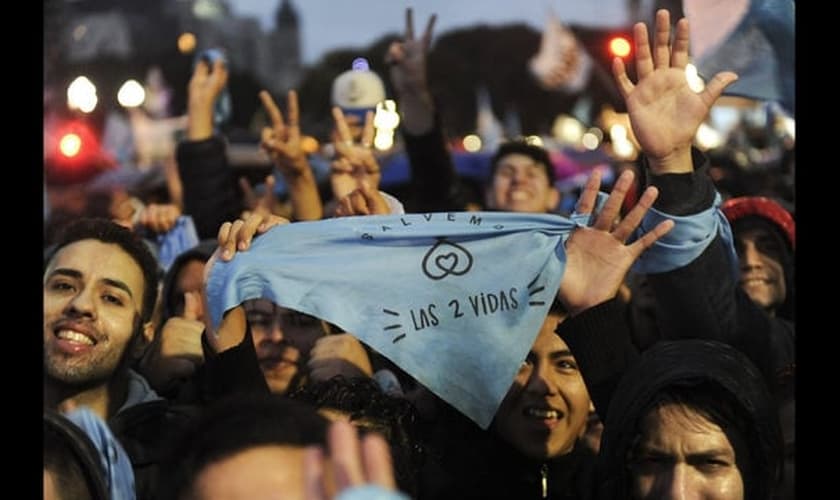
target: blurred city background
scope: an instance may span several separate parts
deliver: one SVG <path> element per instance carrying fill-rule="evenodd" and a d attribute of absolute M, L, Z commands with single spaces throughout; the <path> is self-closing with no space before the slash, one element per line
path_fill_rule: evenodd
<path fill-rule="evenodd" d="M 291 0 L 47 0 L 44 5 L 44 162 L 57 171 L 104 157 L 108 169 L 123 172 L 128 182 L 163 183 L 162 165 L 170 158 L 185 124 L 187 86 L 197 55 L 212 47 L 224 50 L 231 72 L 228 84 L 230 114 L 219 130 L 228 138 L 230 163 L 258 182 L 272 166 L 259 149 L 259 131 L 268 121 L 256 94 L 266 88 L 281 103 L 289 88 L 299 91 L 302 131 L 313 140 L 316 153 L 329 139 L 331 86 L 338 75 L 359 63 L 381 76 L 389 99 L 393 95 L 383 57 L 390 42 L 403 35 L 405 2 L 374 0 L 343 2 Z M 461 175 L 483 179 L 488 155 L 504 138 L 527 137 L 553 151 L 561 189 L 575 190 L 592 167 L 614 172 L 619 164 L 636 161 L 638 156 L 609 67 L 613 56 L 631 58 L 632 22 L 651 22 L 656 8 L 669 8 L 675 21 L 684 14 L 689 3 L 678 0 L 618 0 L 599 2 L 499 1 L 419 2 L 413 6 L 415 30 L 421 32 L 429 15 L 438 13 L 427 75 Z M 697 145 L 712 157 L 712 172 L 722 190 L 748 194 L 769 194 L 786 202 L 793 212 L 794 123 L 792 106 L 782 102 L 724 96 L 697 135 Z M 554 88 L 540 77 L 535 61 L 560 28 L 574 34 L 575 49 L 591 62 L 585 81 L 575 87 Z M 383 187 L 397 193 L 408 175 L 397 132 L 376 143 L 382 155 Z M 392 102 L 382 105 L 378 123 L 397 129 L 399 112 Z"/>

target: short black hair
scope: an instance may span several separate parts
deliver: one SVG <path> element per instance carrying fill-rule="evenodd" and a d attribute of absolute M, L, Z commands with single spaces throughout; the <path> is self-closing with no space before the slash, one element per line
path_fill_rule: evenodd
<path fill-rule="evenodd" d="M 158 294 L 158 276 L 159 266 L 157 261 L 143 240 L 130 230 L 110 220 L 102 218 L 82 218 L 69 223 L 60 234 L 54 247 L 45 262 L 45 267 L 52 261 L 61 249 L 73 243 L 84 240 L 92 239 L 111 244 L 115 244 L 132 257 L 141 269 L 144 278 L 143 307 L 140 316 L 142 324 L 150 321 L 155 307 Z"/>
<path fill-rule="evenodd" d="M 491 172 L 491 177 L 495 176 L 500 160 L 506 156 L 512 154 L 521 154 L 531 158 L 534 162 L 543 166 L 548 177 L 549 185 L 553 187 L 556 181 L 553 163 L 546 149 L 536 145 L 531 144 L 522 140 L 518 140 L 502 143 L 490 160 Z"/>
<path fill-rule="evenodd" d="M 384 394 L 375 380 L 368 378 L 346 378 L 340 374 L 330 379 L 311 383 L 294 391 L 289 397 L 294 399 L 308 402 L 320 409 L 331 409 L 347 414 L 351 422 L 356 423 L 361 432 L 372 431 L 382 434 L 389 444 L 394 465 L 394 470 L 399 489 L 416 498 L 418 492 L 417 485 L 418 475 L 416 471 L 421 470 L 425 455 L 425 451 L 419 439 L 419 419 L 416 409 L 406 398 Z"/>
<path fill-rule="evenodd" d="M 176 500 L 182 498 L 191 491 L 195 480 L 207 466 L 251 448 L 268 445 L 286 445 L 300 447 L 314 445 L 325 446 L 328 421 L 311 405 L 276 394 L 256 392 L 234 394 L 220 399 L 211 404 L 174 446 L 164 462 L 163 470 L 169 471 L 169 478 L 161 483 L 157 498 Z"/>

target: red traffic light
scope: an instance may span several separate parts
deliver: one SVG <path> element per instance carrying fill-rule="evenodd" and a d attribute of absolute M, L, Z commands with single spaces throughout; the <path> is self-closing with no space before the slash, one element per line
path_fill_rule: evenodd
<path fill-rule="evenodd" d="M 67 158 L 71 158 L 74 157 L 80 153 L 82 146 L 82 139 L 78 134 L 71 132 L 61 137 L 59 141 L 59 151 L 61 155 Z"/>
<path fill-rule="evenodd" d="M 86 122 L 79 120 L 72 120 L 60 124 L 45 131 L 45 175 L 48 183 L 70 183 L 88 180 L 98 174 L 115 166 L 114 160 L 102 149 L 95 131 Z"/>
<path fill-rule="evenodd" d="M 608 49 L 611 56 L 614 57 L 624 58 L 630 55 L 632 48 L 630 41 L 627 37 L 619 35 L 611 37 L 608 42 Z"/>

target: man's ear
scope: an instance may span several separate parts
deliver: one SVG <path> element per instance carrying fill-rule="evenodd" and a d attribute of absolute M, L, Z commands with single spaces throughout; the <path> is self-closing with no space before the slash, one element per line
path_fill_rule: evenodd
<path fill-rule="evenodd" d="M 154 321 L 149 321 L 141 326 L 139 333 L 135 337 L 132 347 L 131 345 L 133 359 L 139 359 L 143 357 L 147 349 L 154 339 L 155 334 Z"/>

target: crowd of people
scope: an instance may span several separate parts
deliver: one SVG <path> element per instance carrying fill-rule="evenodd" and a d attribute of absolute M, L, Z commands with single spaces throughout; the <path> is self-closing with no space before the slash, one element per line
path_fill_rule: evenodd
<path fill-rule="evenodd" d="M 197 63 L 188 86 L 187 130 L 176 149 L 177 175 L 169 198 L 138 200 L 123 188 L 110 187 L 103 200 L 78 210 L 56 210 L 44 231 L 44 498 L 84 499 L 357 498 L 663 499 L 667 498 L 794 499 L 795 225 L 793 214 L 769 197 L 721 196 L 710 174 L 708 157 L 693 145 L 696 133 L 725 88 L 739 77 L 730 71 L 714 75 L 698 93 L 684 77 L 689 58 L 689 22 L 658 10 L 651 34 L 644 23 L 635 24 L 634 80 L 621 59 L 613 61 L 613 74 L 642 154 L 638 175 L 626 168 L 605 193 L 597 170 L 581 190 L 573 214 L 558 214 L 561 195 L 549 151 L 525 140 L 508 140 L 495 151 L 480 213 L 509 212 L 513 220 L 532 221 L 533 229 L 497 236 L 538 239 L 548 220 L 570 221 L 546 259 L 562 269 L 560 281 L 543 285 L 554 295 L 538 303 L 533 286 L 501 294 L 508 308 L 529 303 L 544 318 L 533 332 L 507 315 L 501 328 L 525 353 L 514 372 L 493 374 L 506 389 L 488 426 L 422 382 L 404 366 L 362 339 L 388 334 L 388 343 L 406 342 L 372 319 L 382 304 L 370 303 L 370 332 L 346 331 L 336 312 L 347 305 L 344 290 L 314 286 L 286 287 L 271 263 L 249 269 L 251 280 L 229 278 L 264 241 L 305 234 L 312 244 L 362 245 L 374 237 L 360 229 L 358 241 L 328 240 L 341 223 L 388 227 L 413 214 L 454 218 L 471 207 L 455 168 L 425 69 L 436 17 L 416 37 L 411 9 L 407 9 L 404 37 L 390 46 L 385 57 L 401 115 L 401 132 L 411 169 L 411 199 L 398 200 L 382 190 L 379 158 L 373 148 L 374 110 L 334 104 L 329 200 L 324 197 L 301 133 L 297 92 L 289 91 L 282 111 L 268 91 L 258 94 L 269 118 L 260 143 L 289 190 L 289 207 L 279 210 L 272 174 L 259 192 L 237 177 L 227 161 L 226 141 L 213 126 L 213 108 L 229 77 L 223 61 Z M 338 245 L 332 257 L 374 288 L 415 292 L 391 283 L 394 263 L 375 257 L 344 260 Z M 455 253 L 440 253 L 433 261 L 444 274 L 426 282 L 444 303 L 458 287 L 455 277 L 465 274 Z M 500 242 L 493 265 L 515 276 L 523 259 Z M 440 314 L 431 306 L 410 316 L 416 331 L 437 326 Z M 303 253 L 281 261 L 305 275 L 317 256 Z M 468 367 L 496 355 L 476 348 L 457 353 Z M 413 353 L 434 371 L 437 360 L 415 347 Z M 396 249 L 414 244 L 408 236 L 388 241 Z M 442 372 L 443 385 L 467 383 Z M 219 300 L 248 296 L 221 310 Z M 288 232 L 295 225 L 310 225 L 307 233 Z M 475 265 L 472 273 L 488 272 L 487 264 Z"/>

